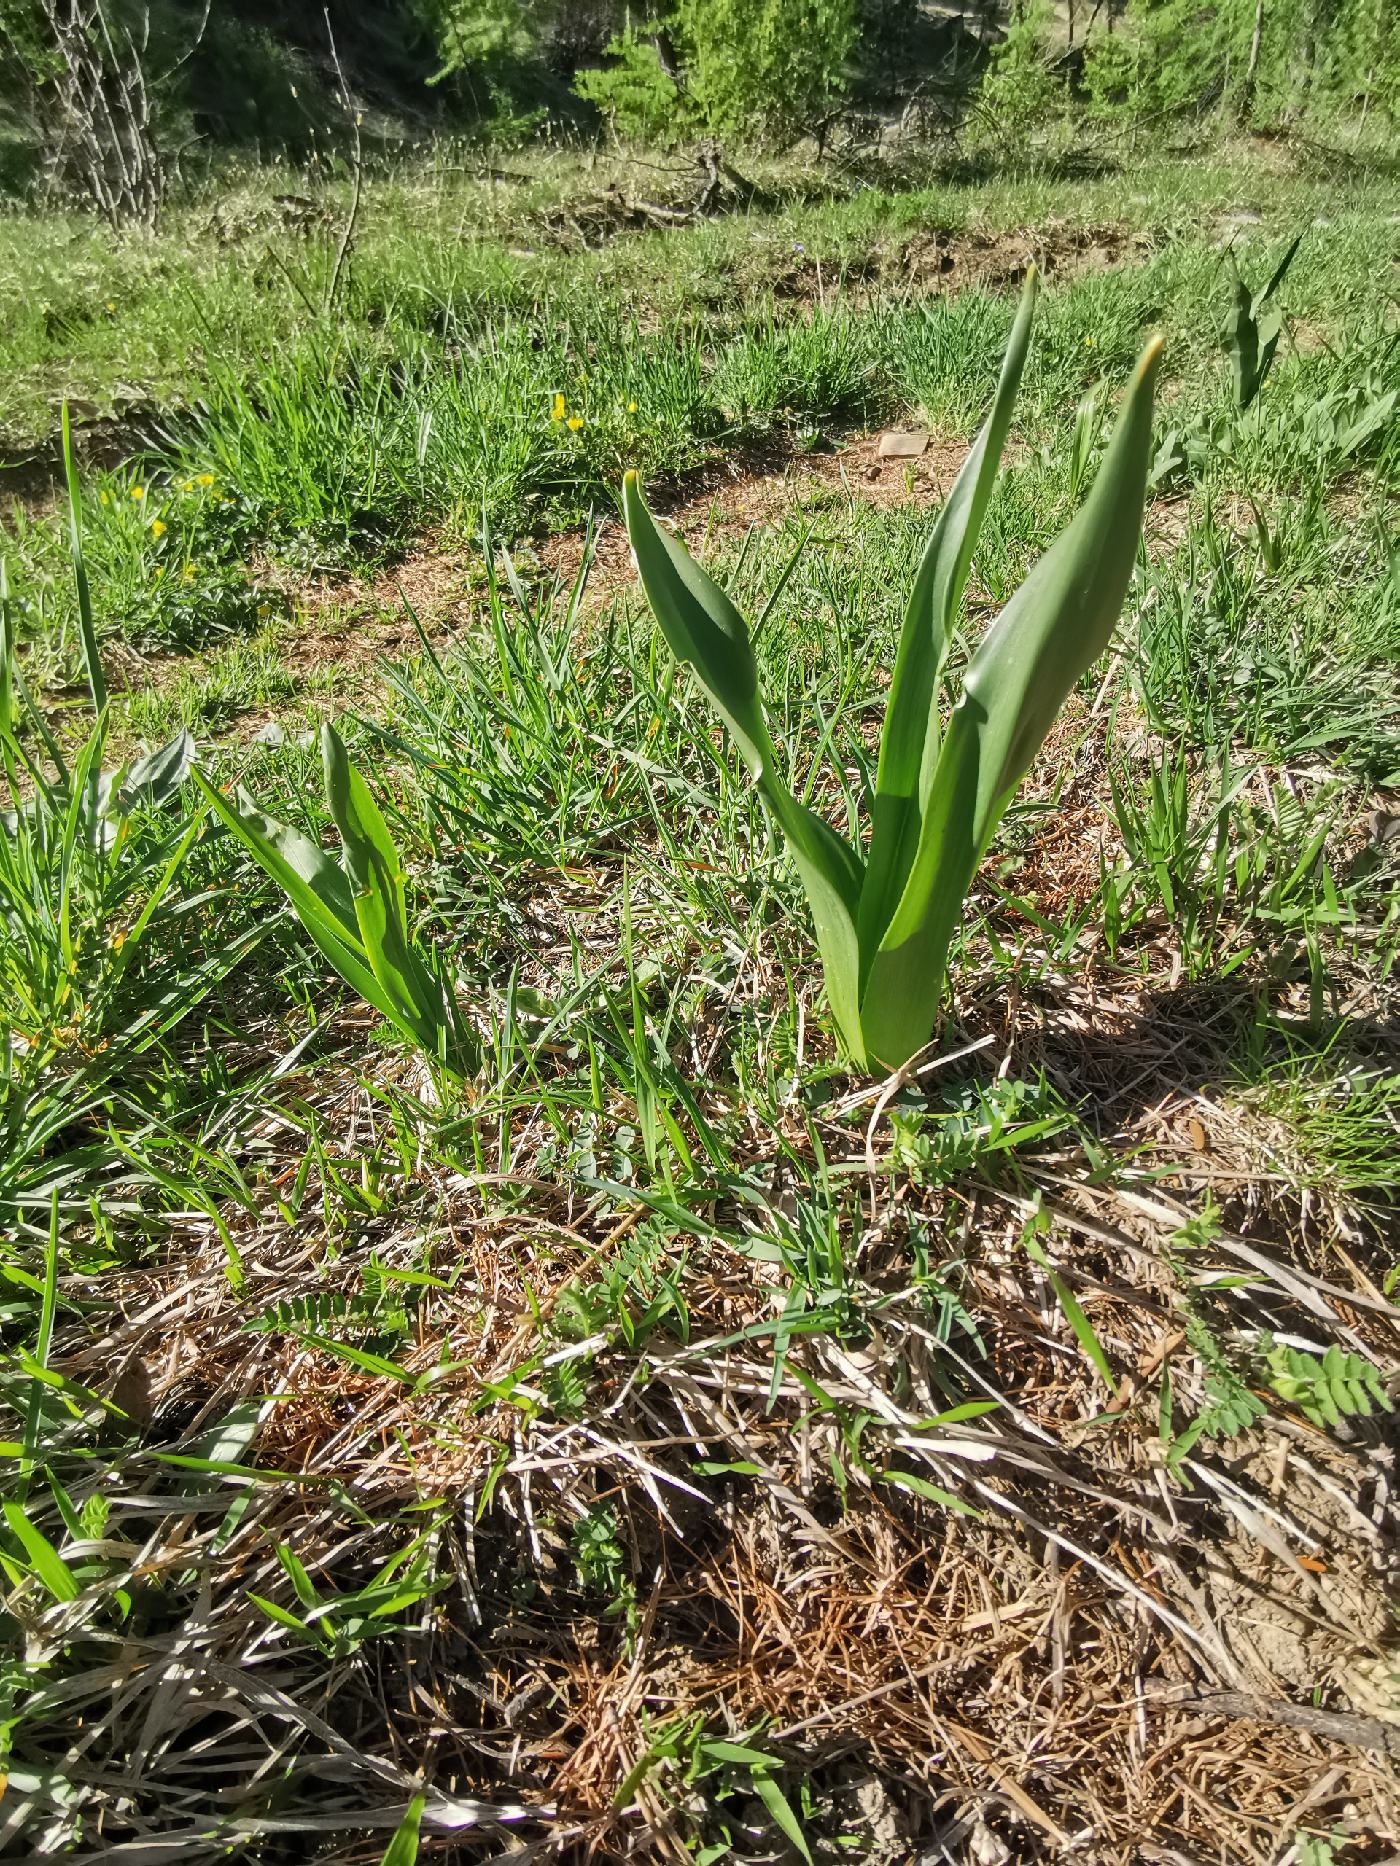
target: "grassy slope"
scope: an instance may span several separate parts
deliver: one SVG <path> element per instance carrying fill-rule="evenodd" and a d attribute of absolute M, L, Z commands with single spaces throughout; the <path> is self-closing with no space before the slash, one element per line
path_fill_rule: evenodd
<path fill-rule="evenodd" d="M 467 630 L 381 679 L 358 672 L 354 745 L 408 857 L 419 933 L 451 966 L 487 1054 L 470 1092 L 444 1087 L 365 1020 L 225 838 L 200 833 L 147 928 L 136 921 L 183 828 L 177 813 L 141 812 L 113 857 L 80 871 L 62 936 L 53 922 L 62 848 L 10 862 L 5 987 L 15 1032 L 1 1197 L 15 1217 L 6 1323 L 59 1384 L 8 1374 L 31 1509 L 66 1571 L 11 1538 L 8 1610 L 29 1634 L 3 1831 L 13 1845 L 180 1836 L 191 1856 L 280 1858 L 373 1856 L 340 1830 L 391 1825 L 422 1772 L 435 1847 L 491 1852 L 505 1827 L 573 1856 L 685 1857 L 690 1841 L 780 1858 L 771 1780 L 825 1856 L 897 1860 L 937 1839 L 1037 1857 L 1087 1829 L 1093 1857 L 1131 1859 L 1141 1838 L 1243 1862 L 1338 1824 L 1382 1836 L 1396 1818 L 1371 1713 L 1394 1705 L 1375 1562 L 1391 1529 L 1369 1483 L 1382 1426 L 1320 1430 L 1269 1345 L 1339 1346 L 1394 1370 L 1394 857 L 1366 829 L 1373 784 L 1396 776 L 1395 423 L 1344 453 L 1355 385 L 1387 365 L 1386 187 L 1194 166 L 1082 183 L 861 195 L 560 258 L 512 259 L 521 194 L 421 182 L 377 192 L 356 263 L 344 345 L 274 294 L 259 341 L 286 340 L 275 370 L 255 354 L 248 254 L 185 239 L 114 259 L 88 228 L 67 251 L 87 290 L 142 262 L 132 315 L 160 395 L 204 391 L 212 413 L 166 456 L 90 480 L 88 509 L 99 615 L 129 734 L 275 700 L 295 726 L 325 703 L 295 656 L 308 564 L 381 562 L 426 528 L 462 541 Z M 1300 334 L 1226 451 L 1157 503 L 1117 654 L 1074 701 L 970 898 L 940 1052 L 972 1050 L 884 1112 L 836 1067 L 796 882 L 756 801 L 661 654 L 604 534 L 592 583 L 558 585 L 523 552 L 521 588 L 466 554 L 483 497 L 511 536 L 582 507 L 639 451 L 659 473 L 765 437 L 780 448 L 913 407 L 956 436 L 974 427 L 1009 310 L 999 290 L 910 303 L 905 239 L 926 230 L 1142 222 L 1150 250 L 1055 282 L 970 603 L 980 623 L 1070 509 L 1070 411 L 1101 378 L 1114 390 L 1147 324 L 1171 333 L 1173 419 L 1221 409 L 1219 217 L 1249 204 L 1240 263 L 1257 271 L 1283 231 L 1318 213 L 1286 295 Z M 682 511 L 752 615 L 803 548 L 759 643 L 777 736 L 833 820 L 857 821 L 899 605 L 936 490 L 927 476 L 888 504 L 838 465 L 759 488 L 769 523 L 750 537 L 723 486 Z M 14 571 L 33 676 L 71 674 L 73 642 L 58 536 L 45 518 L 23 528 Z M 323 836 L 317 760 L 292 730 L 284 744 L 206 754 L 271 808 Z M 243 631 L 153 700 L 138 691 L 152 642 L 187 647 L 232 624 Z M 159 273 L 197 272 L 221 337 L 214 369 Z M 100 343 L 60 366 L 29 347 L 33 383 L 105 384 Z M 467 210 L 501 225 L 500 245 L 443 241 Z M 386 385 L 346 352 L 412 363 Z M 576 434 L 549 415 L 556 390 L 585 418 Z M 622 362 L 615 330 L 629 311 L 645 326 Z M 766 301 L 782 277 L 819 302 Z"/>

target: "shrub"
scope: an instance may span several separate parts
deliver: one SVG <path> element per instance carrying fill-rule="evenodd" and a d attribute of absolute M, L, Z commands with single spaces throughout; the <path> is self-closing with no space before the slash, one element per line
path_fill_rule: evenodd
<path fill-rule="evenodd" d="M 857 31 L 855 0 L 676 0 L 675 29 L 685 66 L 688 92 L 702 120 L 714 131 L 783 139 L 795 137 L 843 89 Z"/>
<path fill-rule="evenodd" d="M 1013 145 L 1057 122 L 1068 103 L 1068 87 L 1053 66 L 1048 37 L 1053 18 L 1052 0 L 1032 0 L 1011 21 L 1005 39 L 993 50 L 979 94 L 980 122 L 996 141 Z"/>
<path fill-rule="evenodd" d="M 574 83 L 575 94 L 598 110 L 614 134 L 625 140 L 667 145 L 677 140 L 686 127 L 685 100 L 675 78 L 664 66 L 657 41 L 659 22 L 650 21 L 637 28 L 630 25 L 609 41 L 605 51 L 614 64 L 580 73 Z"/>

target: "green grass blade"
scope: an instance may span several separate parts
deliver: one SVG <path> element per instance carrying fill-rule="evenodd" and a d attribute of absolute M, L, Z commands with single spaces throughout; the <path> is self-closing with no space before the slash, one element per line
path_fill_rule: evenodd
<path fill-rule="evenodd" d="M 80 635 L 87 677 L 95 709 L 101 714 L 107 704 L 108 694 L 97 646 L 89 586 L 82 543 L 80 491 L 72 442 L 70 410 L 66 399 L 62 405 L 61 422 L 63 455 L 68 494 L 70 549 L 75 581 Z"/>
<path fill-rule="evenodd" d="M 47 1368 L 56 1310 L 59 1227 L 59 1194 L 56 1186 L 51 1193 L 50 1220 L 45 1258 L 40 1313 L 33 1358 L 38 1367 Z M 32 1472 L 36 1463 L 43 1412 L 43 1391 L 37 1380 L 31 1389 L 23 1427 L 23 1444 L 17 1480 L 17 1500 L 22 1507 L 27 1497 Z"/>
<path fill-rule="evenodd" d="M 1043 1248 L 1029 1232 L 1023 1239 L 1029 1256 L 1047 1277 L 1063 1312 L 1082 1350 L 1111 1394 L 1117 1391 L 1117 1383 L 1094 1327 L 1065 1279 L 1055 1270 Z"/>
<path fill-rule="evenodd" d="M 1038 284 L 1035 268 L 1030 269 L 1005 355 L 993 407 L 945 502 L 921 563 L 904 620 L 881 740 L 869 859 L 858 912 L 861 955 L 868 965 L 903 891 L 917 848 L 921 814 L 932 785 L 939 748 L 938 691 L 954 623 L 994 485 L 1030 342 Z"/>
<path fill-rule="evenodd" d="M 868 1055 L 890 1069 L 899 1067 L 926 1042 L 935 1022 L 948 946 L 965 894 L 1002 812 L 1076 681 L 1107 646 L 1135 565 L 1151 444 L 1153 392 L 1160 345 L 1154 341 L 1140 363 L 1098 478 L 1078 515 L 1034 567 L 974 655 L 942 751 L 909 880 L 869 971 L 861 1001 L 861 1023 Z"/>
<path fill-rule="evenodd" d="M 777 1783 L 766 1770 L 754 1769 L 751 1776 L 754 1791 L 773 1821 L 808 1866 L 813 1866 L 813 1857 L 798 1819 Z"/>
<path fill-rule="evenodd" d="M 14 641 L 7 567 L 4 559 L 0 556 L 0 742 L 8 746 L 16 731 L 18 719 L 15 703 L 13 673 Z"/>

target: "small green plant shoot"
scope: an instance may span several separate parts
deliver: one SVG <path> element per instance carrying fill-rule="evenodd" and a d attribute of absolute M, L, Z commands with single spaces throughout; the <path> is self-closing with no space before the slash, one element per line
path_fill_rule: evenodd
<path fill-rule="evenodd" d="M 342 979 L 428 1057 L 460 1077 L 466 1048 L 464 1029 L 450 988 L 412 941 L 408 926 L 403 865 L 385 820 L 334 727 L 322 726 L 321 745 L 328 808 L 342 842 L 341 863 L 294 829 L 250 808 L 237 806 L 196 769 L 194 776 L 220 819 L 283 891 L 303 926 Z"/>
<path fill-rule="evenodd" d="M 1137 368 L 1097 478 L 1078 514 L 1039 560 L 974 652 L 945 733 L 938 708 L 943 674 L 971 561 L 989 504 L 1031 336 L 1038 281 L 1031 271 L 1012 330 L 991 412 L 947 498 L 916 577 L 899 642 L 881 743 L 868 852 L 850 844 L 796 798 L 783 777 L 765 719 L 747 626 L 732 602 L 677 539 L 655 526 L 635 472 L 624 479 L 624 514 L 641 581 L 665 638 L 678 659 L 694 667 L 788 842 L 811 904 L 829 1001 L 844 1051 L 856 1068 L 899 1070 L 930 1041 L 942 994 L 948 950 L 967 891 L 1003 813 L 1072 688 L 1108 645 L 1136 562 L 1150 453 L 1153 395 L 1160 343 L 1150 342 Z"/>
<path fill-rule="evenodd" d="M 1233 303 L 1224 326 L 1223 343 L 1231 362 L 1234 396 L 1237 409 L 1242 412 L 1254 401 L 1271 370 L 1283 327 L 1283 317 L 1274 299 L 1297 253 L 1302 237 L 1301 233 L 1293 239 L 1265 286 L 1255 293 L 1236 271 Z"/>

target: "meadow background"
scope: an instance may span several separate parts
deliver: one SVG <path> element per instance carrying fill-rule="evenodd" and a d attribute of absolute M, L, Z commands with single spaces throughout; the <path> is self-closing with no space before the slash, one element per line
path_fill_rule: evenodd
<path fill-rule="evenodd" d="M 493 0 L 391 0 L 377 7 L 0 0 L 0 1506 L 0 1854 L 100 1861 L 223 1860 L 1168 1861 L 1368 1866 L 1400 1850 L 1396 1442 L 1400 1052 L 1400 14 L 1383 0 L 1180 0 L 932 7 L 905 0 L 686 0 L 642 10 Z M 797 792 L 846 835 L 863 833 L 902 612 L 923 546 L 984 416 L 1028 267 L 1044 281 L 1034 341 L 947 680 L 1085 496 L 1143 343 L 1165 338 L 1143 545 L 1114 644 L 1072 694 L 968 893 L 935 1043 L 902 1080 L 856 1073 L 839 1054 L 803 895 L 781 837 L 692 675 L 675 664 L 637 586 L 618 507 L 627 469 L 750 618 L 774 737 Z M 229 823 L 238 811 L 348 901 L 368 825 L 406 978 L 439 1021 L 384 1011 Z M 350 809 L 322 775 L 328 721 L 373 800 Z"/>

